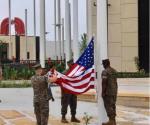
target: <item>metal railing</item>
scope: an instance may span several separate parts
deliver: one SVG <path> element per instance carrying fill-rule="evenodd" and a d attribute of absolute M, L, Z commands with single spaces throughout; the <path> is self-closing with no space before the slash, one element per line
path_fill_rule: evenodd
<path fill-rule="evenodd" d="M 3 61 L 0 63 L 0 67 L 1 65 L 3 68 L 4 64 L 6 66 L 14 66 L 21 65 L 28 66 L 30 68 L 34 65 L 38 64 L 39 63 L 41 62 L 38 60 L 5 60 L 7 61 Z M 65 62 L 65 60 L 45 60 L 46 67 L 50 66 L 51 65 L 56 65 L 61 64 Z"/>

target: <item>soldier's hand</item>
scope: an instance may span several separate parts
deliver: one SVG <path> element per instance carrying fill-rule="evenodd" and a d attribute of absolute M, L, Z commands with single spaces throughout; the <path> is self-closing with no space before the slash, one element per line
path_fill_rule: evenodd
<path fill-rule="evenodd" d="M 52 96 L 52 100 L 54 103 L 55 100 Z"/>
<path fill-rule="evenodd" d="M 53 74 L 49 79 L 50 82 L 52 83 L 57 81 L 57 75 L 55 74 Z"/>

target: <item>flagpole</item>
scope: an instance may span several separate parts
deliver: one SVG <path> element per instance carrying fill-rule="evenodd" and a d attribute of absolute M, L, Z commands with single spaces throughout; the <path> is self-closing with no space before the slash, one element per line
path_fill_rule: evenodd
<path fill-rule="evenodd" d="M 77 59 L 79 58 L 79 43 L 78 36 L 79 38 L 78 33 L 78 0 L 73 0 L 73 47 L 72 45 L 73 49 L 73 54 L 74 62 L 78 60 Z"/>
<path fill-rule="evenodd" d="M 27 60 L 27 50 L 28 52 L 27 47 L 27 9 L 25 9 L 25 54 L 26 52 L 25 56 L 25 60 Z"/>
<path fill-rule="evenodd" d="M 58 54 L 58 58 L 61 59 L 61 13 L 60 0 L 57 0 L 57 25 L 56 23 L 57 29 L 57 36 L 58 48 L 58 52 L 57 50 Z"/>
<path fill-rule="evenodd" d="M 12 53 L 12 49 L 11 36 L 11 0 L 7 1 L 9 2 L 9 9 L 8 7 L 9 11 L 9 59 L 11 59 Z"/>
<path fill-rule="evenodd" d="M 107 4 L 106 0 L 97 0 L 97 39 L 95 49 L 96 49 L 95 52 L 96 56 L 95 58 L 97 78 L 96 80 L 97 84 L 97 90 L 98 106 L 98 119 L 99 125 L 102 125 L 102 122 L 106 122 L 108 119 L 106 113 L 106 109 L 105 111 L 103 100 L 101 95 L 102 91 L 101 79 L 101 75 L 103 68 L 101 64 L 102 60 L 108 58 L 107 47 Z"/>
<path fill-rule="evenodd" d="M 36 37 L 36 4 L 35 0 L 33 0 L 33 5 L 34 17 L 34 37 Z"/>
<path fill-rule="evenodd" d="M 37 1 L 33 0 L 33 9 L 34 13 L 33 11 L 34 24 L 33 23 L 34 29 L 34 38 L 35 44 L 34 44 L 36 47 L 36 2 Z M 36 54 L 36 50 L 35 48 L 35 52 Z M 36 56 L 35 59 L 36 61 Z"/>
<path fill-rule="evenodd" d="M 56 35 L 56 0 L 54 0 L 54 35 L 55 47 L 55 60 L 57 60 L 57 48 Z"/>
<path fill-rule="evenodd" d="M 70 15 L 71 17 L 70 12 L 70 5 L 69 0 L 65 0 L 65 33 L 66 39 L 65 44 L 65 48 L 66 62 L 66 68 L 68 68 L 67 61 L 69 61 L 71 58 L 71 19 Z"/>
<path fill-rule="evenodd" d="M 87 32 L 88 40 L 89 42 L 92 36 L 92 9 L 93 3 L 92 5 L 93 1 L 89 0 L 85 1 L 88 3 L 86 3 L 87 5 Z"/>
<path fill-rule="evenodd" d="M 40 63 L 43 69 L 44 67 L 45 69 L 45 63 L 46 51 L 46 47 L 45 44 L 46 46 L 45 35 L 45 0 L 40 0 Z"/>
<path fill-rule="evenodd" d="M 62 59 L 66 58 L 65 57 L 64 50 L 64 18 L 62 18 Z"/>

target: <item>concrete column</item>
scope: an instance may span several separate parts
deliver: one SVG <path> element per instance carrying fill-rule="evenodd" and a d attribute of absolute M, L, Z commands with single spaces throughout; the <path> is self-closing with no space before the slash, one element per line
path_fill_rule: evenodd
<path fill-rule="evenodd" d="M 58 55 L 58 59 L 61 59 L 61 13 L 60 0 L 57 0 L 57 25 L 56 23 L 57 29 L 57 39 L 58 45 L 57 43 L 58 47 L 57 45 L 58 51 L 57 49 L 58 54 L 56 55 Z"/>
<path fill-rule="evenodd" d="M 78 0 L 73 0 L 73 58 L 75 63 L 79 57 L 79 43 L 78 36 L 79 38 L 78 33 Z"/>
<path fill-rule="evenodd" d="M 45 44 L 46 46 L 45 33 L 45 0 L 40 0 L 40 63 L 43 69 L 44 67 L 45 69 L 45 63 L 46 51 L 46 47 Z"/>
<path fill-rule="evenodd" d="M 65 0 L 65 34 L 66 38 L 65 45 L 65 50 L 66 64 L 66 68 L 68 68 L 67 64 L 67 60 L 68 62 L 71 58 L 71 22 L 70 9 L 70 5 L 69 0 Z"/>
<path fill-rule="evenodd" d="M 92 0 L 87 0 L 87 29 L 88 43 L 91 39 L 93 34 L 92 31 L 92 9 L 93 3 L 92 5 Z"/>
<path fill-rule="evenodd" d="M 97 85 L 98 107 L 98 113 L 99 125 L 103 124 L 102 123 L 102 122 L 106 122 L 108 120 L 107 117 L 103 102 L 103 100 L 101 96 L 102 89 L 101 80 L 101 73 L 103 69 L 103 68 L 101 64 L 102 60 L 108 58 L 107 49 L 107 1 L 105 0 L 97 0 L 97 40 L 95 44 L 96 44 L 95 47 L 96 51 L 95 49 L 95 63 L 97 75 L 97 80 L 96 78 Z"/>

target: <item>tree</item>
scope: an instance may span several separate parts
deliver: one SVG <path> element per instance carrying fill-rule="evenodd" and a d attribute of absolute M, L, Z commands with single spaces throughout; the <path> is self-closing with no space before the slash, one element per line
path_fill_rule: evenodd
<path fill-rule="evenodd" d="M 87 46 L 87 34 L 85 33 L 82 35 L 81 36 L 80 49 L 80 53 L 81 55 Z"/>

